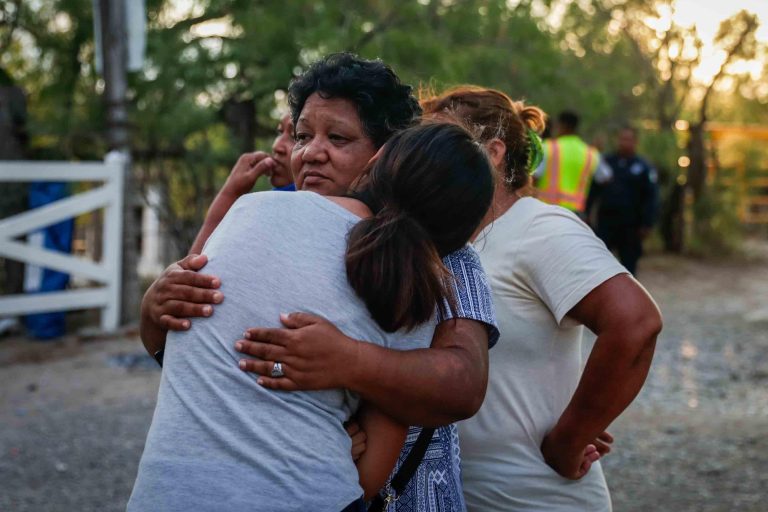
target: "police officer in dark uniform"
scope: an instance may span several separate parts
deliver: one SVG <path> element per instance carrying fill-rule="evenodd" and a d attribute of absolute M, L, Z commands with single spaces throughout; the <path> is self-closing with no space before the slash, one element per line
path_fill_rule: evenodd
<path fill-rule="evenodd" d="M 657 172 L 651 165 L 636 154 L 638 138 L 636 130 L 631 127 L 624 127 L 618 132 L 617 151 L 605 157 L 605 161 L 612 172 L 608 180 L 593 180 L 587 200 L 586 211 L 587 219 L 591 219 L 597 236 L 603 240 L 609 249 L 617 252 L 620 261 L 632 275 L 636 273 L 637 262 L 642 254 L 642 243 L 650 232 L 656 218 L 658 203 Z"/>

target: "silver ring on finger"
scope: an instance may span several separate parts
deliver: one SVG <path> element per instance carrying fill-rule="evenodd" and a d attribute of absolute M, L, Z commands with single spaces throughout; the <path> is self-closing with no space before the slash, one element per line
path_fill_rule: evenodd
<path fill-rule="evenodd" d="M 271 377 L 276 378 L 284 377 L 284 375 L 285 375 L 283 371 L 282 364 L 281 363 L 276 361 L 273 365 L 273 367 L 271 371 Z"/>

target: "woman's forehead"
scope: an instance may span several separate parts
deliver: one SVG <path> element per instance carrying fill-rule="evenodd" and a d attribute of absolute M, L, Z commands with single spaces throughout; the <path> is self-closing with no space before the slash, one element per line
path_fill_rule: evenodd
<path fill-rule="evenodd" d="M 349 100 L 341 98 L 324 98 L 315 92 L 308 98 L 303 107 L 298 120 L 298 124 L 307 123 L 313 124 L 321 123 L 333 126 L 344 127 L 362 131 L 363 126 L 355 105 Z"/>

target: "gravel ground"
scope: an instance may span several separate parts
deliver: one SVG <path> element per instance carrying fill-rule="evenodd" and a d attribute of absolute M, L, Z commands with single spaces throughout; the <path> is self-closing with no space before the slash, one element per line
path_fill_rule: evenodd
<path fill-rule="evenodd" d="M 766 263 L 706 263 L 658 255 L 642 262 L 640 278 L 663 308 L 665 324 L 649 379 L 637 400 L 610 429 L 617 439 L 615 449 L 603 462 L 617 511 L 768 511 L 768 317 L 768 272 Z M 6 338 L 0 344 L 0 511 L 101 511 L 124 510 L 150 421 L 160 373 L 143 353 L 135 336 L 117 338 L 86 341 L 73 338 L 47 345 Z"/>
<path fill-rule="evenodd" d="M 665 324 L 647 383 L 636 400 L 611 428 L 617 439 L 616 450 L 605 459 L 604 467 L 617 511 L 673 510 L 678 511 L 768 511 L 768 264 L 758 262 L 735 264 L 707 264 L 666 257 L 657 257 L 646 261 L 640 277 L 662 308 Z"/>

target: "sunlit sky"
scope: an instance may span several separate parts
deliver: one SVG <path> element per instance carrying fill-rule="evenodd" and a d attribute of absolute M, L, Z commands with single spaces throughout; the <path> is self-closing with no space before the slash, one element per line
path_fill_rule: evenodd
<path fill-rule="evenodd" d="M 702 62 L 694 74 L 696 78 L 704 82 L 709 82 L 715 74 L 724 59 L 724 55 L 716 50 L 712 43 L 721 21 L 728 18 L 743 9 L 757 15 L 761 24 L 756 34 L 757 40 L 768 43 L 768 0 L 739 0 L 735 1 L 719 0 L 676 0 L 676 11 L 673 18 L 676 23 L 685 26 L 696 25 L 697 30 L 704 44 Z M 749 71 L 757 74 L 761 71 L 762 63 L 756 62 L 751 62 L 732 67 L 733 71 Z"/>

